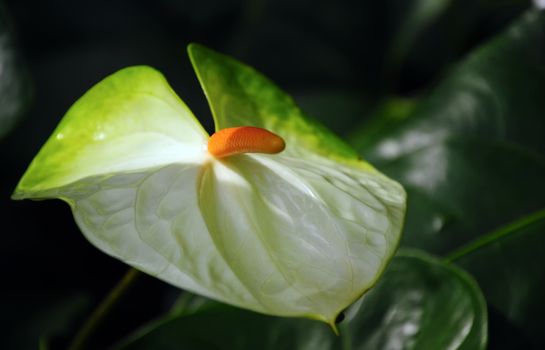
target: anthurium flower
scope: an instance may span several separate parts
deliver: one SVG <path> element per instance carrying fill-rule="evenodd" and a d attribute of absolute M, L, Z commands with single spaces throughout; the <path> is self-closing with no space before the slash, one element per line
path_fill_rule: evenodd
<path fill-rule="evenodd" d="M 31 164 L 15 190 L 13 198 L 60 198 L 68 203 L 82 232 L 96 247 L 136 268 L 181 288 L 230 304 L 272 315 L 310 317 L 333 325 L 336 316 L 373 285 L 392 256 L 399 240 L 405 211 L 405 193 L 401 186 L 359 159 L 354 151 L 325 128 L 304 116 L 289 96 L 256 71 L 232 59 L 193 43 L 189 48 L 189 54 L 213 113 L 217 133 L 210 137 L 158 71 L 144 66 L 126 68 L 102 80 L 73 105 Z"/>

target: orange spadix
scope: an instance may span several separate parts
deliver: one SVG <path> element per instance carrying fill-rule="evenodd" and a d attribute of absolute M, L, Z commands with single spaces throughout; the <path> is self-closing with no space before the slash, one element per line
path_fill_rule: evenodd
<path fill-rule="evenodd" d="M 215 157 L 220 158 L 243 153 L 261 153 L 274 154 L 283 151 L 285 147 L 285 142 L 281 137 L 265 129 L 256 127 L 242 126 L 223 129 L 213 134 L 210 138 L 208 144 L 208 151 Z"/>

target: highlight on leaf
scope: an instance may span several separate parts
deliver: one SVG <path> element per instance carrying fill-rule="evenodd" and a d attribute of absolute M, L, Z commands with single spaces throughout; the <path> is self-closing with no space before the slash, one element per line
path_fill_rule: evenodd
<path fill-rule="evenodd" d="M 150 67 L 130 67 L 113 74 L 97 84 L 73 105 L 30 165 L 14 192 L 14 199 L 60 198 L 69 204 L 79 227 L 89 241 L 104 252 L 134 267 L 180 288 L 226 303 L 270 315 L 310 318 L 326 322 L 334 328 L 339 314 L 374 285 L 394 253 L 399 241 L 405 213 L 405 192 L 400 185 L 357 158 L 357 153 L 324 127 L 304 115 L 284 92 L 256 71 L 233 59 L 193 43 L 189 48 L 189 55 L 213 113 L 217 132 L 209 137 L 192 113 L 175 94 L 161 74 Z"/>

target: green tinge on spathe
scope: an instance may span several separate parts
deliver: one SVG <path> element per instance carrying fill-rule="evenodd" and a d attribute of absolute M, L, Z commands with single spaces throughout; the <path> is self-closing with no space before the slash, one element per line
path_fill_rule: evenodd
<path fill-rule="evenodd" d="M 357 166 L 364 166 L 369 170 L 373 169 L 366 163 L 358 161 L 358 153 L 322 125 L 311 119 L 305 117 L 301 111 L 295 104 L 292 98 L 263 76 L 250 67 L 243 65 L 238 61 L 197 44 L 191 44 L 188 48 L 189 55 L 202 87 L 207 97 L 215 122 L 216 131 L 226 128 L 246 125 L 264 128 L 282 136 L 286 142 L 286 148 L 285 152 L 295 156 L 303 156 L 307 153 L 316 154 L 336 159 L 342 162 L 350 162 Z"/>
<path fill-rule="evenodd" d="M 134 67 L 123 69 L 100 82 L 75 103 L 33 161 L 17 187 L 13 198 L 61 198 L 70 204 L 77 222 L 86 237 L 98 248 L 130 265 L 181 288 L 234 305 L 272 315 L 310 317 L 334 325 L 335 317 L 373 285 L 392 256 L 399 241 L 405 212 L 405 193 L 402 187 L 357 158 L 356 153 L 325 128 L 305 117 L 288 96 L 263 76 L 243 64 L 198 45 L 191 45 L 189 49 L 191 59 L 212 109 L 217 129 L 233 126 L 255 126 L 267 128 L 285 138 L 288 147 L 283 153 L 274 155 L 244 154 L 217 160 L 207 152 L 208 136 L 184 103 L 178 98 L 160 73 L 148 67 Z"/>

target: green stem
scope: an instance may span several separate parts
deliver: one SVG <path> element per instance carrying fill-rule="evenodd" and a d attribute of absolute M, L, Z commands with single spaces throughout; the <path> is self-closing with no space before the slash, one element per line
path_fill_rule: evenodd
<path fill-rule="evenodd" d="M 540 210 L 512 222 L 473 241 L 450 253 L 444 260 L 445 262 L 450 263 L 485 246 L 493 243 L 498 240 L 515 232 L 540 220 L 545 219 L 545 208 Z"/>
<path fill-rule="evenodd" d="M 89 338 L 104 319 L 110 312 L 115 305 L 133 284 L 140 274 L 140 272 L 131 267 L 123 277 L 94 310 L 76 334 L 69 345 L 68 350 L 80 350 L 84 349 Z"/>

